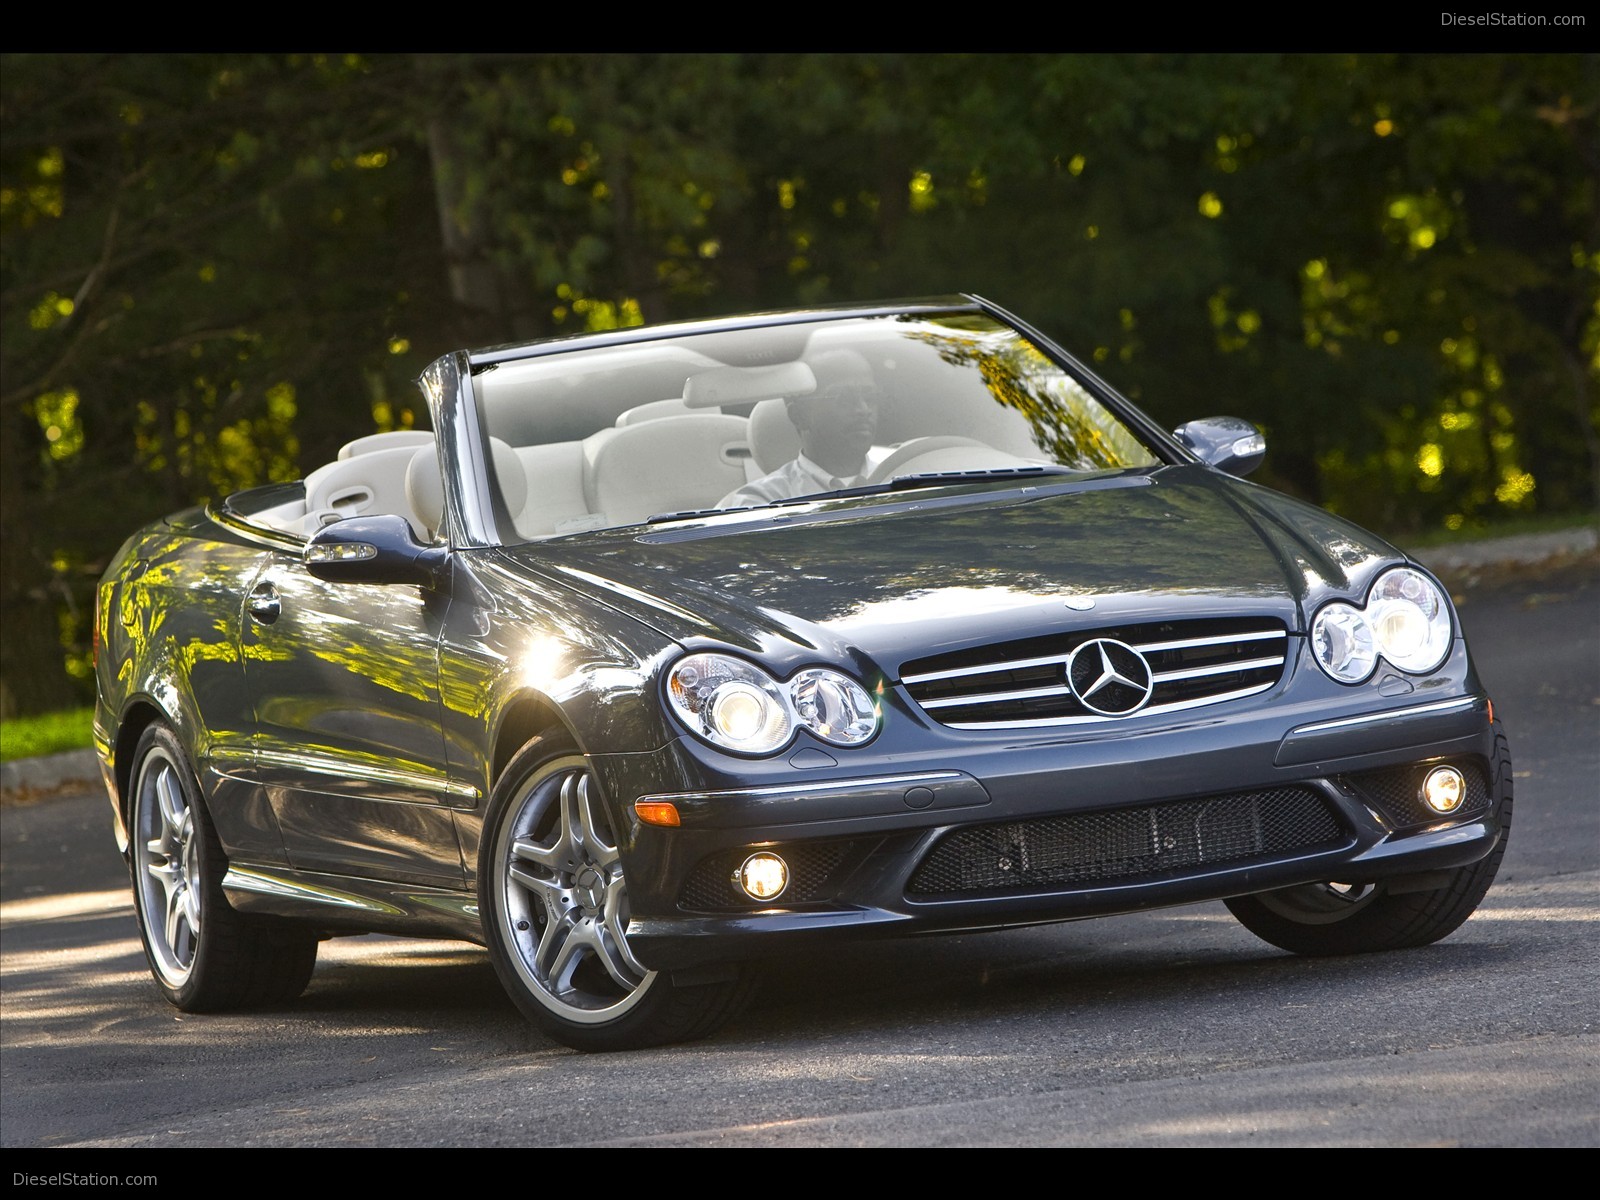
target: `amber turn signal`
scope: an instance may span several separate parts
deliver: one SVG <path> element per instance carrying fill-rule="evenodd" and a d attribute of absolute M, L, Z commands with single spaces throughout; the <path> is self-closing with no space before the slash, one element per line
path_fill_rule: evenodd
<path fill-rule="evenodd" d="M 640 820 L 647 824 L 668 827 L 678 827 L 681 823 L 680 816 L 674 804 L 663 801 L 641 801 L 635 803 L 635 811 Z"/>

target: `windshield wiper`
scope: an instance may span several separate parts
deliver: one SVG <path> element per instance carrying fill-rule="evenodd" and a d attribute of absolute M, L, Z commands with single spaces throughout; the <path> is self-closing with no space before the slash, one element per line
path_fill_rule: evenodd
<path fill-rule="evenodd" d="M 1065 466 L 1040 464 L 1028 466 L 918 473 L 894 477 L 886 486 L 891 490 L 901 490 L 942 485 L 950 483 L 1078 474 Z"/>
<path fill-rule="evenodd" d="M 759 504 L 724 508 L 700 509 L 654 514 L 647 518 L 646 523 L 650 524 L 808 504 L 819 500 L 888 494 L 892 492 L 949 485 L 955 483 L 1034 478 L 1078 474 L 1072 469 L 1057 465 L 1029 465 L 1031 466 L 921 473 L 897 476 L 888 481 L 816 493 Z"/>

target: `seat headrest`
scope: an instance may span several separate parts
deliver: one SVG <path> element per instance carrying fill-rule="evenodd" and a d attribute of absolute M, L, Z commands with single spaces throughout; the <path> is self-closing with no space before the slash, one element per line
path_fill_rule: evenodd
<path fill-rule="evenodd" d="M 770 399 L 758 403 L 752 411 L 749 421 L 749 435 L 751 454 L 763 474 L 769 473 L 795 459 L 800 452 L 800 437 L 797 429 L 789 418 L 786 401 L 782 399 Z"/>

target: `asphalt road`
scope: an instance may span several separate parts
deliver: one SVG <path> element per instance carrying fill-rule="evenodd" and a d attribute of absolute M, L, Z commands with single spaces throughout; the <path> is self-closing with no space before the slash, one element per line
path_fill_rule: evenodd
<path fill-rule="evenodd" d="M 464 944 L 361 937 L 326 943 L 308 993 L 294 1006 L 267 1013 L 195 1017 L 168 1008 L 146 975 L 123 868 L 111 845 L 103 797 L 76 794 L 5 809 L 0 819 L 0 1144 L 7 1147 L 380 1146 L 1600 1146 L 1600 560 L 1585 564 L 1477 585 L 1462 596 L 1462 617 L 1513 746 L 1517 795 L 1514 831 L 1499 881 L 1474 919 L 1444 942 L 1420 950 L 1347 959 L 1299 960 L 1255 940 L 1218 904 L 994 934 L 885 942 L 796 957 L 768 970 L 763 993 L 742 1018 L 703 1043 L 621 1055 L 580 1055 L 550 1043 L 525 1025 L 499 989 L 482 950 Z M 141 1156 L 116 1155 L 95 1169 L 140 1170 Z M 29 1169 L 77 1161 L 47 1154 Z"/>

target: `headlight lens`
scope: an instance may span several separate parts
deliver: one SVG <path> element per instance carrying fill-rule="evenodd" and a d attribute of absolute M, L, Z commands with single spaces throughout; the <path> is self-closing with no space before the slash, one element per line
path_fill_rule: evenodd
<path fill-rule="evenodd" d="M 838 746 L 855 746 L 872 739 L 878 728 L 878 712 L 871 695 L 861 684 L 841 673 L 824 668 L 807 668 L 782 685 L 762 669 L 741 659 L 718 654 L 692 654 L 675 663 L 667 677 L 667 691 L 670 705 L 689 730 L 720 748 L 751 754 L 772 753 L 788 743 L 797 726 L 804 725 L 823 740 Z"/>
<path fill-rule="evenodd" d="M 1437 668 L 1447 655 L 1451 641 L 1452 627 L 1448 604 L 1440 589 L 1421 573 L 1407 568 L 1388 571 L 1378 579 L 1369 595 L 1367 610 L 1380 653 L 1393 665 L 1410 673 L 1424 673 Z"/>
<path fill-rule="evenodd" d="M 788 685 L 797 715 L 818 736 L 831 743 L 844 746 L 858 745 L 871 738 L 877 729 L 877 713 L 871 695 L 856 681 L 835 671 L 817 668 L 800 671 Z"/>
<path fill-rule="evenodd" d="M 752 664 L 723 655 L 695 654 L 680 660 L 669 673 L 667 689 L 670 703 L 689 729 L 720 747 L 746 753 L 768 753 L 788 742 L 793 726 L 789 708 L 776 681 Z"/>
<path fill-rule="evenodd" d="M 1371 628 L 1363 611 L 1340 602 L 1327 605 L 1318 614 L 1313 624 L 1312 643 L 1317 660 L 1326 672 L 1336 680 L 1346 683 L 1358 683 L 1369 677 L 1376 663 L 1377 653 Z"/>
<path fill-rule="evenodd" d="M 1320 665 L 1332 678 L 1345 683 L 1359 683 L 1370 676 L 1380 655 L 1395 667 L 1416 675 L 1437 669 L 1448 654 L 1453 630 L 1448 604 L 1441 590 L 1423 574 L 1410 568 L 1396 568 L 1381 575 L 1370 589 L 1364 609 L 1341 602 L 1329 603 L 1318 612 L 1312 627 L 1312 649 Z"/>

